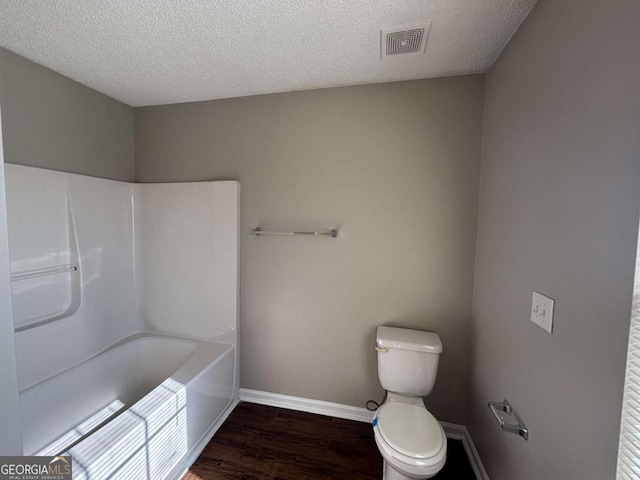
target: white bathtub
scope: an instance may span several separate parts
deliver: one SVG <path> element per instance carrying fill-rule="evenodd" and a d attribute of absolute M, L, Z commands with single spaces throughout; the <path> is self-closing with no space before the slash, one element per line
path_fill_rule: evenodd
<path fill-rule="evenodd" d="M 85 362 L 20 392 L 24 454 L 56 455 L 64 452 L 73 457 L 74 478 L 151 479 L 177 478 L 188 465 L 237 402 L 237 391 L 235 365 L 235 346 L 226 344 L 185 339 L 155 334 L 135 334 Z"/>

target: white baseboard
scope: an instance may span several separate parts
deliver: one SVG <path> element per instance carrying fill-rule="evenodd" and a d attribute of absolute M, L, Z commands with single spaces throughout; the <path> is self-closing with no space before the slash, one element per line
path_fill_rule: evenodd
<path fill-rule="evenodd" d="M 323 415 L 333 417 L 369 423 L 372 421 L 374 413 L 364 408 L 305 398 L 248 389 L 240 389 L 240 401 Z M 477 480 L 489 480 L 468 430 L 465 426 L 446 422 L 440 422 L 448 438 L 461 441 L 464 447 Z"/>
<path fill-rule="evenodd" d="M 489 478 L 473 442 L 470 434 L 466 426 L 462 425 L 445 422 L 440 422 L 447 437 L 453 439 L 461 441 L 477 480 L 489 480 Z"/>
<path fill-rule="evenodd" d="M 247 389 L 240 389 L 240 400 L 245 402 L 271 406 L 334 417 L 370 423 L 373 419 L 373 413 L 364 408 L 305 398 Z"/>

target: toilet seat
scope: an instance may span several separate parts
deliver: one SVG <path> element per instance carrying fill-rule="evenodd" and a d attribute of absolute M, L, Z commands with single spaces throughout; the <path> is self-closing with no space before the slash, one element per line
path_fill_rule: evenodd
<path fill-rule="evenodd" d="M 437 420 L 422 406 L 399 402 L 387 402 L 378 409 L 374 423 L 374 437 L 383 457 L 397 468 L 414 475 L 437 473 L 442 467 L 446 459 L 446 437 L 442 428 Z"/>
<path fill-rule="evenodd" d="M 388 402 L 382 406 L 376 416 L 378 420 L 377 424 L 381 435 L 388 444 L 395 450 L 409 457 L 424 459 L 431 458 L 441 450 L 444 440 L 441 428 L 437 420 L 425 408 L 415 405 L 397 402 Z"/>

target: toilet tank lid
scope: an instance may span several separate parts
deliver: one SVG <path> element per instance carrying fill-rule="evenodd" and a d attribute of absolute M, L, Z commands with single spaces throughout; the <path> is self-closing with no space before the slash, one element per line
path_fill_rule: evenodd
<path fill-rule="evenodd" d="M 441 353 L 443 349 L 442 343 L 438 333 L 402 328 L 383 326 L 377 327 L 377 337 L 376 339 L 378 346 L 424 352 L 433 353 Z"/>

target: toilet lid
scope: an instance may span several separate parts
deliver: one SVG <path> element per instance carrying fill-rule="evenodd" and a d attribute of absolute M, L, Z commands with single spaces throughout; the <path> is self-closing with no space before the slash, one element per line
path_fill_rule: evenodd
<path fill-rule="evenodd" d="M 437 454 L 443 448 L 444 436 L 438 421 L 426 409 L 419 406 L 397 402 L 389 402 L 380 407 L 377 416 L 377 424 L 380 434 L 391 447 L 402 454 L 415 458 L 429 458 Z"/>

